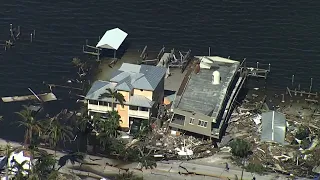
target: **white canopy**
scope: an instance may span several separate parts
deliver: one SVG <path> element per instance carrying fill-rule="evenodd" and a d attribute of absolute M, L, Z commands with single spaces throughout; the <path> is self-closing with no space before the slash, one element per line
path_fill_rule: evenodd
<path fill-rule="evenodd" d="M 116 28 L 106 31 L 104 35 L 100 40 L 96 46 L 96 47 L 101 48 L 111 49 L 118 50 L 118 49 L 123 42 L 127 36 L 128 34 L 120 29 L 119 28 Z"/>

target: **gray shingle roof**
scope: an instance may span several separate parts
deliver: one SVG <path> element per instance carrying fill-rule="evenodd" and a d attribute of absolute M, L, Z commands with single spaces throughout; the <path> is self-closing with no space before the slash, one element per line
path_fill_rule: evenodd
<path fill-rule="evenodd" d="M 262 127 L 261 140 L 264 141 L 271 141 L 276 142 L 281 144 L 285 144 L 285 142 L 286 122 L 285 116 L 284 114 L 273 111 L 269 111 L 271 112 L 262 113 Z"/>
<path fill-rule="evenodd" d="M 192 73 L 189 78 L 190 78 L 187 84 L 185 84 L 184 90 L 181 96 L 177 95 L 174 101 L 174 108 L 177 108 L 181 110 L 192 112 L 201 113 L 210 117 L 216 118 L 220 110 L 221 104 L 223 103 L 225 95 L 233 77 L 234 77 L 239 65 L 239 62 L 235 61 L 232 63 L 214 62 L 211 69 L 201 69 L 198 74 Z M 212 84 L 212 73 L 217 70 L 220 72 L 221 82 L 216 85 Z"/>
<path fill-rule="evenodd" d="M 167 70 L 166 68 L 154 66 L 146 65 L 140 65 L 125 63 L 122 64 L 122 65 L 117 71 L 113 72 L 112 77 L 109 81 L 116 82 L 117 82 L 117 86 L 115 88 L 120 90 L 129 91 L 133 89 L 133 88 L 147 90 L 155 90 L 155 89 L 160 82 L 163 77 L 164 77 Z"/>

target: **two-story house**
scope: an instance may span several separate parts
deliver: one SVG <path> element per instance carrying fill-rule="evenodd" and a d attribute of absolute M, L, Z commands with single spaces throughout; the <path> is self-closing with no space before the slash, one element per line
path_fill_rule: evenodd
<path fill-rule="evenodd" d="M 125 130 L 129 129 L 131 124 L 135 121 L 139 121 L 148 120 L 152 115 L 156 115 L 158 105 L 163 102 L 164 94 L 164 80 L 167 69 L 162 67 L 146 65 L 140 65 L 125 63 L 123 63 L 121 67 L 113 73 L 109 81 L 103 81 L 99 80 L 93 83 L 91 88 L 85 98 L 87 100 L 88 110 L 89 114 L 93 112 L 100 113 L 106 113 L 112 110 L 112 98 L 99 98 L 101 94 L 106 93 L 109 88 L 122 94 L 125 100 L 123 107 L 116 100 L 114 103 L 114 109 L 117 110 L 121 118 L 120 126 Z"/>
<path fill-rule="evenodd" d="M 173 116 L 169 125 L 174 132 L 189 132 L 211 138 L 215 139 L 219 139 L 222 137 L 225 126 L 234 106 L 234 102 L 246 78 L 245 74 L 240 70 L 240 62 L 216 56 L 204 57 L 195 56 L 199 63 L 195 69 L 189 69 L 189 71 L 182 82 L 172 106 Z"/>

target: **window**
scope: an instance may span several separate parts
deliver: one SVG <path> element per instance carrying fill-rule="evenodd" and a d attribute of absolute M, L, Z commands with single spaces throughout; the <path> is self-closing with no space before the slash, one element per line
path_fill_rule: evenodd
<path fill-rule="evenodd" d="M 140 89 L 140 91 L 143 91 L 143 89 Z"/>
<path fill-rule="evenodd" d="M 190 124 L 194 124 L 195 119 L 191 117 L 189 122 Z"/>
<path fill-rule="evenodd" d="M 148 109 L 149 108 L 144 107 L 140 107 L 140 111 L 146 111 L 147 113 Z"/>
<path fill-rule="evenodd" d="M 206 121 L 204 121 L 199 119 L 198 124 L 198 126 L 205 127 L 207 127 L 208 122 Z"/>
<path fill-rule="evenodd" d="M 110 104 L 108 102 L 100 101 L 99 104 L 104 106 L 108 106 Z"/>
<path fill-rule="evenodd" d="M 129 109 L 132 110 L 136 110 L 137 112 L 138 108 L 137 106 L 130 106 Z"/>
<path fill-rule="evenodd" d="M 98 105 L 98 101 L 94 100 L 89 100 L 90 105 L 91 104 Z"/>

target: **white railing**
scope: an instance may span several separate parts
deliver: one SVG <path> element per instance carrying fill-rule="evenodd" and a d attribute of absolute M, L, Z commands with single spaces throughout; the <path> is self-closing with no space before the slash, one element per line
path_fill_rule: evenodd
<path fill-rule="evenodd" d="M 88 110 L 104 111 L 106 111 L 104 112 L 110 111 L 113 109 L 109 106 L 98 105 L 92 104 L 88 104 Z M 117 110 L 117 108 L 114 109 Z"/>
<path fill-rule="evenodd" d="M 129 117 L 134 117 L 138 118 L 149 119 L 150 116 L 148 111 L 129 110 Z"/>

